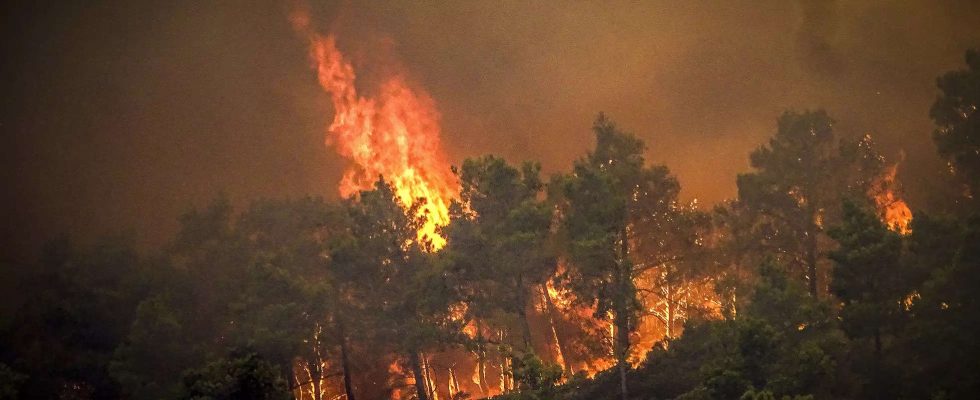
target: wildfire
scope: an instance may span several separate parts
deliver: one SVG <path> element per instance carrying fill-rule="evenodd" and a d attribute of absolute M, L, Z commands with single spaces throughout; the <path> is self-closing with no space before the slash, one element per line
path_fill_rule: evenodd
<path fill-rule="evenodd" d="M 290 17 L 294 29 L 308 41 L 310 59 L 321 87 L 330 96 L 335 116 L 327 129 L 326 143 L 351 162 L 339 186 L 340 195 L 347 197 L 372 188 L 379 175 L 391 184 L 400 200 L 406 205 L 419 204 L 419 215 L 426 215 L 426 222 L 418 233 L 419 240 L 430 240 L 434 249 L 442 248 L 446 241 L 437 234 L 437 228 L 449 223 L 448 206 L 458 185 L 450 171 L 440 141 L 440 116 L 431 97 L 425 91 L 410 86 L 404 71 L 385 74 L 367 95 L 358 85 L 354 64 L 338 50 L 335 35 L 321 35 L 311 27 L 309 14 L 298 8 Z M 508 345 L 514 341 L 505 323 L 489 324 L 468 316 L 468 304 L 460 303 L 451 308 L 452 319 L 463 324 L 463 333 L 480 345 L 476 349 L 439 351 L 420 355 L 422 378 L 430 399 L 446 395 L 452 398 L 466 392 L 491 396 L 512 391 L 515 387 L 512 360 Z M 577 372 L 592 376 L 613 366 L 615 361 L 611 354 L 595 354 L 594 347 L 611 347 L 615 332 L 609 318 L 596 318 L 596 305 L 577 304 L 572 293 L 553 279 L 539 287 L 540 297 L 529 311 L 534 330 L 546 333 L 532 338 L 539 354 L 562 367 L 566 379 Z M 631 361 L 636 365 L 657 340 L 679 334 L 670 328 L 682 321 L 692 304 L 705 300 L 699 297 L 706 289 L 674 287 L 664 304 L 666 324 L 659 324 L 656 318 L 637 321 L 644 325 L 636 333 Z M 407 398 L 414 389 L 414 375 L 403 368 L 403 360 L 394 359 L 388 365 L 389 385 L 393 398 Z M 644 308 L 658 311 L 657 304 L 643 303 Z M 559 277 L 566 266 L 561 265 L 555 277 Z"/>
<path fill-rule="evenodd" d="M 912 220 L 913 216 L 911 211 L 907 204 L 895 194 L 896 177 L 898 164 L 895 164 L 885 170 L 876 183 L 872 188 L 872 196 L 879 211 L 880 216 L 883 222 L 891 229 L 902 234 L 907 234 L 911 232 L 910 224 Z"/>
<path fill-rule="evenodd" d="M 383 78 L 373 97 L 360 94 L 355 86 L 356 74 L 352 63 L 337 49 L 334 35 L 321 36 L 311 28 L 308 14 L 300 10 L 293 13 L 291 21 L 296 31 L 309 40 L 311 61 L 317 73 L 320 87 L 330 94 L 334 110 L 334 118 L 328 129 L 326 142 L 354 164 L 344 174 L 339 189 L 342 196 L 347 197 L 371 188 L 380 175 L 392 185 L 403 204 L 409 205 L 421 200 L 419 215 L 427 216 L 425 225 L 419 232 L 419 238 L 431 240 L 434 248 L 441 249 L 446 241 L 436 233 L 437 227 L 448 223 L 448 205 L 456 187 L 440 143 L 439 114 L 432 99 L 426 92 L 409 87 L 404 73 L 393 73 Z"/>

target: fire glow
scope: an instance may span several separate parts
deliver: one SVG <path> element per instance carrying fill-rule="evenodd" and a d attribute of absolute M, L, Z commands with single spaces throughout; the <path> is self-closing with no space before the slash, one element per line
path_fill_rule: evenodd
<path fill-rule="evenodd" d="M 328 129 L 326 142 L 341 155 L 352 162 L 352 166 L 344 173 L 339 189 L 343 198 L 355 195 L 362 190 L 370 190 L 377 178 L 382 177 L 393 186 L 401 202 L 408 207 L 420 200 L 419 213 L 426 215 L 426 221 L 419 233 L 419 240 L 430 240 L 434 249 L 441 249 L 446 241 L 436 233 L 437 227 L 448 224 L 448 204 L 457 188 L 441 146 L 439 114 L 431 97 L 421 89 L 409 87 L 405 73 L 397 72 L 384 77 L 373 97 L 359 94 L 355 85 L 356 75 L 353 64 L 337 49 L 335 35 L 324 36 L 314 32 L 309 23 L 309 17 L 305 12 L 297 11 L 291 17 L 294 29 L 309 40 L 310 58 L 322 89 L 330 94 L 335 116 Z"/>
<path fill-rule="evenodd" d="M 886 169 L 873 189 L 878 193 L 873 193 L 873 198 L 879 211 L 881 220 L 891 229 L 901 234 L 907 234 L 911 233 L 911 223 L 913 215 L 909 207 L 896 193 L 895 189 L 898 164 L 894 164 Z"/>
<path fill-rule="evenodd" d="M 426 215 L 426 223 L 418 233 L 419 240 L 430 240 L 434 250 L 441 249 L 446 243 L 436 230 L 449 222 L 448 205 L 459 189 L 441 146 L 439 116 L 434 102 L 424 90 L 409 85 L 406 73 L 386 64 L 384 71 L 397 71 L 383 76 L 368 96 L 359 88 L 354 65 L 338 48 L 336 36 L 319 34 L 311 27 L 309 15 L 300 9 L 290 16 L 293 27 L 309 43 L 309 56 L 322 90 L 330 95 L 335 116 L 327 129 L 326 143 L 352 163 L 340 182 L 339 191 L 343 197 L 356 196 L 359 191 L 371 189 L 378 178 L 382 177 L 393 186 L 401 202 L 407 206 L 420 201 L 419 213 Z M 568 289 L 556 285 L 553 278 L 539 288 L 540 297 L 526 307 L 532 326 L 534 351 L 546 361 L 563 367 L 563 382 L 579 372 L 591 377 L 615 365 L 611 350 L 615 332 L 608 318 L 596 318 L 596 305 L 577 304 Z M 467 304 L 461 304 L 452 311 L 454 318 L 464 322 L 464 333 L 479 346 L 474 350 L 453 349 L 421 355 L 424 384 L 429 398 L 435 400 L 464 392 L 485 397 L 511 392 L 516 388 L 513 372 L 512 355 L 507 345 L 509 329 L 466 318 Z M 679 330 L 670 327 L 681 325 L 688 302 L 709 301 L 679 294 L 711 292 L 678 287 L 670 296 L 643 299 L 643 308 L 653 310 L 665 300 L 668 324 L 650 314 L 638 321 L 642 325 L 632 337 L 631 363 L 635 368 L 657 341 L 679 335 Z M 414 388 L 414 378 L 403 366 L 404 360 L 393 358 L 387 365 L 392 398 L 409 398 Z M 316 389 L 310 388 L 309 398 L 321 398 L 327 387 L 340 385 L 307 373 L 308 381 L 320 383 L 321 396 L 313 395 Z M 590 346 L 609 347 L 608 354 L 588 354 Z M 561 263 L 559 272 L 567 267 Z M 601 336 L 594 344 L 590 341 Z"/>

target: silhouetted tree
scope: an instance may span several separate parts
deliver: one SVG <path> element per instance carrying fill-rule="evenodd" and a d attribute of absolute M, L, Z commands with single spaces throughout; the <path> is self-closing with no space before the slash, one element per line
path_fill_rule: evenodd
<path fill-rule="evenodd" d="M 973 49 L 966 52 L 965 57 L 967 68 L 946 73 L 937 79 L 937 85 L 941 92 L 931 108 L 930 115 L 937 127 L 933 136 L 940 154 L 951 162 L 957 173 L 967 180 L 974 197 L 980 187 L 980 115 L 976 112 L 980 104 L 980 51 Z"/>
<path fill-rule="evenodd" d="M 843 207 L 843 225 L 831 229 L 830 234 L 839 244 L 839 248 L 829 254 L 835 263 L 830 290 L 841 302 L 840 318 L 845 332 L 853 339 L 872 339 L 874 348 L 871 383 L 865 395 L 878 398 L 891 397 L 894 386 L 885 381 L 885 367 L 882 363 L 883 336 L 895 334 L 904 315 L 903 302 L 911 293 L 912 289 L 906 285 L 908 281 L 900 261 L 902 245 L 902 240 L 899 234 L 889 229 L 874 212 L 866 209 L 851 201 L 845 201 Z"/>
<path fill-rule="evenodd" d="M 637 223 L 645 219 L 668 213 L 675 203 L 679 185 L 664 166 L 646 167 L 643 156 L 644 144 L 634 136 L 622 132 L 601 113 L 593 126 L 597 142 L 594 150 L 575 162 L 571 175 L 556 178 L 552 184 L 562 220 L 562 231 L 566 238 L 570 265 L 567 273 L 571 288 L 579 300 L 596 306 L 595 317 L 605 320 L 610 313 L 615 328 L 614 353 L 620 376 L 620 391 L 624 400 L 628 398 L 626 379 L 631 334 L 635 328 L 639 303 L 634 279 L 639 270 L 631 246 Z"/>
<path fill-rule="evenodd" d="M 980 226 L 980 217 L 974 216 L 965 219 L 915 218 L 910 246 L 919 266 L 928 266 L 929 276 L 921 286 L 911 308 L 911 321 L 906 333 L 909 337 L 903 344 L 909 353 L 903 365 L 913 384 L 907 388 L 907 392 L 933 398 L 973 398 L 980 395 L 980 381 L 974 372 L 980 369 L 980 346 L 975 335 L 980 329 L 980 299 L 975 288 L 980 287 Z"/>
<path fill-rule="evenodd" d="M 8 332 L 4 332 L 0 361 L 27 378 L 22 382 L 21 391 L 24 397 L 55 398 L 116 397 L 120 396 L 120 386 L 109 374 L 109 365 L 114 349 L 124 340 L 139 303 L 147 294 L 147 262 L 138 255 L 129 239 L 119 236 L 106 238 L 88 249 L 75 248 L 67 239 L 54 240 L 44 246 L 39 263 L 25 272 L 20 287 L 29 297 L 14 314 Z"/>
<path fill-rule="evenodd" d="M 755 229 L 761 229 L 763 244 L 769 248 L 769 254 L 800 270 L 808 282 L 811 295 L 818 296 L 821 255 L 829 246 L 824 229 L 838 220 L 842 196 L 864 197 L 873 177 L 878 174 L 882 159 L 872 150 L 870 140 L 853 142 L 839 141 L 833 130 L 834 122 L 823 110 L 799 113 L 786 111 L 778 120 L 776 133 L 767 143 L 751 153 L 750 158 L 754 172 L 740 174 L 737 178 L 739 201 L 763 218 Z"/>

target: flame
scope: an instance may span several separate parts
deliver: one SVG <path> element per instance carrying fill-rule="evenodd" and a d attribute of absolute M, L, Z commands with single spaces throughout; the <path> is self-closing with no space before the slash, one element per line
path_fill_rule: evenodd
<path fill-rule="evenodd" d="M 294 10 L 289 19 L 295 30 L 308 41 L 310 59 L 322 90 L 330 95 L 335 115 L 327 130 L 326 143 L 351 162 L 339 185 L 339 193 L 346 198 L 371 188 L 380 175 L 391 184 L 401 202 L 407 205 L 421 199 L 419 214 L 428 217 L 418 233 L 419 240 L 430 240 L 434 249 L 441 249 L 446 243 L 436 230 L 449 222 L 448 206 L 458 185 L 450 171 L 440 140 L 440 116 L 432 99 L 425 91 L 411 86 L 404 71 L 386 74 L 368 96 L 356 86 L 357 76 L 353 63 L 338 49 L 335 35 L 320 35 L 312 28 L 309 14 L 301 8 Z M 570 291 L 555 281 L 548 281 L 542 290 L 543 300 L 553 305 L 557 318 L 545 325 L 552 348 L 552 361 L 563 365 L 568 361 L 570 372 L 582 371 L 591 377 L 615 365 L 613 354 L 583 354 L 583 343 L 572 343 L 565 350 L 559 346 L 557 323 L 563 323 L 579 331 L 581 336 L 599 332 L 611 343 L 616 331 L 609 318 L 595 318 L 596 305 L 578 304 Z M 448 396 L 464 391 L 468 387 L 488 395 L 506 393 L 514 388 L 510 359 L 498 349 L 490 348 L 481 364 L 473 353 L 471 384 L 459 377 L 469 372 L 469 366 L 455 365 L 447 370 Z M 493 328 L 481 327 L 468 314 L 467 305 L 462 303 L 450 308 L 451 319 L 463 323 L 463 332 L 472 339 L 489 334 L 495 343 L 507 343 L 504 329 L 493 334 Z M 410 398 L 414 392 L 414 376 L 403 369 L 401 360 L 395 359 L 387 367 L 394 398 Z M 656 341 L 665 336 L 662 326 L 637 330 L 630 359 L 634 366 L 642 359 Z M 436 389 L 435 372 L 430 360 L 423 355 L 422 363 L 425 386 L 431 389 L 431 398 L 441 395 Z M 711 302 L 697 296 L 710 292 L 704 287 L 690 288 L 682 303 Z M 647 310 L 656 307 L 651 303 L 644 303 Z M 670 320 L 683 320 L 683 313 Z M 565 269 L 561 265 L 554 279 Z M 452 356 L 436 352 L 432 356 Z M 798 194 L 789 193 L 800 201 Z"/>
<path fill-rule="evenodd" d="M 415 378 L 403 370 L 400 360 L 396 358 L 391 361 L 387 369 L 389 380 L 387 383 L 389 387 L 393 389 L 390 395 L 390 400 L 400 400 L 404 398 L 410 398 L 410 396 L 402 393 L 401 387 L 413 387 Z M 411 380 L 411 384 L 406 383 L 403 385 L 399 382 L 402 377 L 406 377 L 406 380 Z"/>
<path fill-rule="evenodd" d="M 408 206 L 421 199 L 419 215 L 426 215 L 426 221 L 418 234 L 420 240 L 430 239 L 435 250 L 442 248 L 446 241 L 436 233 L 437 227 L 448 224 L 448 205 L 457 188 L 440 143 L 440 116 L 431 97 L 422 90 L 410 88 L 404 73 L 393 73 L 383 78 L 374 96 L 366 96 L 355 88 L 356 73 L 352 64 L 338 49 L 334 35 L 321 36 L 311 28 L 309 15 L 305 11 L 295 10 L 289 18 L 295 30 L 307 38 L 310 45 L 310 57 L 322 89 L 330 94 L 335 114 L 329 127 L 326 142 L 354 164 L 344 174 L 339 189 L 341 195 L 347 197 L 371 188 L 380 175 L 391 184 L 402 203 Z"/>
<path fill-rule="evenodd" d="M 917 291 L 913 291 L 907 295 L 901 302 L 903 307 L 905 311 L 911 311 L 913 304 L 919 299 L 921 299 L 921 295 Z"/>
<path fill-rule="evenodd" d="M 909 207 L 895 192 L 897 168 L 898 164 L 896 163 L 885 170 L 872 186 L 870 193 L 878 209 L 881 220 L 891 229 L 902 234 L 907 234 L 911 233 L 910 225 L 913 215 Z"/>

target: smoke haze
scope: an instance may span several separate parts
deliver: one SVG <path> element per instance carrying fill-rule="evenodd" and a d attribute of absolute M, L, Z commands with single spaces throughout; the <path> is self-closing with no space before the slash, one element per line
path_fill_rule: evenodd
<path fill-rule="evenodd" d="M 915 205 L 915 191 L 927 191 L 928 171 L 942 166 L 935 156 L 928 110 L 936 95 L 935 78 L 947 70 L 961 68 L 964 49 L 980 46 L 980 4 L 969 1 L 804 2 L 620 2 L 460 2 L 456 3 L 362 2 L 314 4 L 313 17 L 319 28 L 337 33 L 339 47 L 367 70 L 363 84 L 371 85 L 371 72 L 396 66 L 432 95 L 442 116 L 443 143 L 452 163 L 489 152 L 514 160 L 539 160 L 547 173 L 564 170 L 593 145 L 590 125 L 599 110 L 648 143 L 648 160 L 667 164 L 680 179 L 684 197 L 710 204 L 735 196 L 735 174 L 748 169 L 748 153 L 774 133 L 776 117 L 786 109 L 826 108 L 844 136 L 870 133 L 890 158 L 906 153 L 905 184 Z M 177 215 L 222 193 L 240 205 L 257 198 L 306 195 L 334 196 L 346 161 L 324 146 L 324 131 L 332 117 L 328 95 L 319 90 L 303 42 L 289 27 L 287 2 L 107 1 L 88 4 L 37 5 L 32 2 L 3 6 L 3 62 L 0 164 L 3 259 L 25 260 L 44 239 L 62 233 L 83 239 L 123 229 L 135 229 L 142 244 L 157 245 L 176 229 Z"/>

